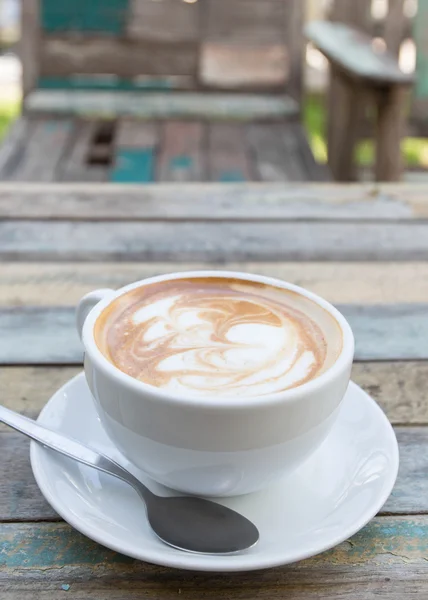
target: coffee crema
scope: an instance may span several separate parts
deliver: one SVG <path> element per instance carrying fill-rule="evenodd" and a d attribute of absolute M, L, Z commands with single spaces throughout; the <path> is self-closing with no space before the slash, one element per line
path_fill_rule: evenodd
<path fill-rule="evenodd" d="M 317 377 L 335 363 L 342 348 L 342 334 L 338 323 L 325 309 L 306 297 L 286 289 L 251 281 L 221 277 L 190 277 L 163 281 L 140 286 L 118 297 L 98 317 L 94 329 L 97 346 L 107 359 L 122 371 L 141 381 L 170 393 L 195 397 L 206 396 L 260 396 L 278 392 L 301 385 Z"/>

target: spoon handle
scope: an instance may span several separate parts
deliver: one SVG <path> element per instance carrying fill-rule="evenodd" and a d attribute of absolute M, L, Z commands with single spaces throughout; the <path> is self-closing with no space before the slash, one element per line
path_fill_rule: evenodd
<path fill-rule="evenodd" d="M 0 421 L 29 437 L 43 446 L 48 447 L 58 452 L 79 462 L 119 478 L 133 486 L 143 495 L 146 490 L 142 483 L 130 473 L 111 459 L 74 440 L 47 428 L 28 418 L 4 407 L 0 405 Z M 148 495 L 152 493 L 147 490 Z"/>

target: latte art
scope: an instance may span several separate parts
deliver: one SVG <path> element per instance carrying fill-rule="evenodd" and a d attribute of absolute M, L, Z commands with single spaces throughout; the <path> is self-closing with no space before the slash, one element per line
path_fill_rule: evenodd
<path fill-rule="evenodd" d="M 307 298 L 280 288 L 237 279 L 215 278 L 191 278 L 165 281 L 140 287 L 119 297 L 99 317 L 95 330 L 97 344 L 108 359 L 121 370 L 135 378 L 169 392 L 189 396 L 259 396 L 273 393 L 297 386 L 316 377 L 336 359 L 341 347 L 340 331 L 337 324 L 329 314 Z M 330 331 L 335 325 L 337 330 L 332 345 L 325 340 L 330 338 Z M 308 306 L 314 314 L 309 317 Z"/>

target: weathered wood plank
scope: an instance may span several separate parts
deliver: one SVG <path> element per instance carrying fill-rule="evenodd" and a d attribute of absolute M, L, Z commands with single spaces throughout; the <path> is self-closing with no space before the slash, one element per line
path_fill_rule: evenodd
<path fill-rule="evenodd" d="M 250 157 L 249 148 L 246 141 L 245 132 L 242 125 L 213 123 L 208 126 L 208 147 L 207 152 L 208 172 L 208 176 L 211 181 L 234 182 L 242 182 L 254 179 L 252 165 L 250 161 Z M 210 210 L 214 213 L 212 205 Z"/>
<path fill-rule="evenodd" d="M 428 406 L 427 399 L 428 377 L 428 364 L 422 361 L 418 362 L 405 362 L 395 361 L 393 362 L 366 362 L 354 363 L 352 374 L 352 379 L 377 401 L 393 424 L 428 424 Z"/>
<path fill-rule="evenodd" d="M 205 42 L 201 49 L 201 58 L 200 77 L 203 84 L 213 88 L 235 90 L 255 90 L 284 88 L 288 74 L 288 56 L 286 46 L 280 43 L 261 46 L 254 44 L 250 38 L 245 45 L 220 42 Z"/>
<path fill-rule="evenodd" d="M 236 0 L 232 2 L 228 0 L 207 0 L 205 17 L 206 29 L 205 35 L 207 40 L 227 42 L 238 45 L 247 43 L 260 44 L 279 43 L 284 42 L 284 27 L 286 11 L 286 3 L 276 0 L 265 0 L 261 3 L 257 0 Z"/>
<path fill-rule="evenodd" d="M 405 110 L 406 90 L 399 87 L 391 90 L 382 90 L 378 92 L 377 101 L 376 144 L 376 155 L 375 176 L 377 181 L 398 181 L 402 174 L 404 166 L 401 148 L 401 141 L 404 135 L 405 121 Z"/>
<path fill-rule="evenodd" d="M 304 287 L 337 304 L 370 304 L 424 303 L 428 297 L 428 264 L 421 262 L 404 263 L 314 262 L 290 263 L 284 262 L 227 262 L 214 268 L 260 274 L 275 277 Z M 93 289 L 111 287 L 116 289 L 131 282 L 172 271 L 200 270 L 213 268 L 213 264 L 201 263 L 149 262 L 145 263 L 120 262 L 120 269 L 116 263 L 24 263 L 6 262 L 0 265 L 0 306 L 75 306 L 82 296 Z"/>
<path fill-rule="evenodd" d="M 286 11 L 284 29 L 284 34 L 287 46 L 287 50 L 289 55 L 289 77 L 287 91 L 297 100 L 300 106 L 302 99 L 303 75 L 302 65 L 304 64 L 305 41 L 302 34 L 305 17 L 305 5 L 299 0 L 289 0 L 285 3 Z"/>
<path fill-rule="evenodd" d="M 205 178 L 205 169 L 203 147 L 204 127 L 202 123 L 192 122 L 169 121 L 162 125 L 160 150 L 157 165 L 157 174 L 156 178 L 158 181 L 169 182 L 199 181 Z"/>
<path fill-rule="evenodd" d="M 392 423 L 400 425 L 407 424 L 428 425 L 428 404 L 426 400 L 428 383 L 428 363 L 423 361 L 411 361 L 405 362 L 393 361 L 391 362 L 358 362 L 353 365 L 352 379 L 376 399 Z M 2 404 L 32 418 L 36 417 L 46 402 L 58 388 L 81 370 L 81 366 L 65 367 L 13 366 L 0 369 L 0 388 L 2 392 Z M 1 431 L 12 431 L 5 426 L 1 426 Z"/>
<path fill-rule="evenodd" d="M 119 38 L 87 37 L 79 37 L 77 40 L 69 36 L 46 36 L 41 46 L 40 59 L 40 76 L 45 77 L 68 77 L 77 74 L 113 74 L 120 78 L 132 78 L 144 75 L 192 75 L 196 73 L 198 54 L 197 56 L 198 45 L 196 41 L 187 41 L 168 43 L 164 40 L 129 40 L 125 43 Z"/>
<path fill-rule="evenodd" d="M 56 180 L 64 182 L 74 182 L 78 181 L 83 182 L 99 182 L 106 181 L 107 177 L 107 166 L 98 164 L 89 164 L 90 149 L 99 124 L 95 121 L 80 121 L 74 125 L 75 132 L 69 149 L 63 157 L 58 166 Z"/>
<path fill-rule="evenodd" d="M 405 427 L 396 429 L 397 439 L 399 444 L 400 460 L 399 472 L 396 484 L 391 495 L 382 509 L 383 513 L 415 514 L 428 512 L 428 458 L 428 427 Z"/>
<path fill-rule="evenodd" d="M 189 222 L 73 222 L 17 221 L 11 220 L 0 222 L 0 256 L 1 260 L 34 261 L 151 260 L 176 262 L 185 261 L 205 261 L 221 263 L 236 260 L 275 261 L 294 260 L 298 261 L 323 260 L 349 261 L 380 260 L 393 260 L 402 261 L 428 259 L 428 223 L 357 223 L 269 222 L 209 222 L 196 224 Z"/>
<path fill-rule="evenodd" d="M 22 82 L 24 98 L 33 89 L 35 88 L 39 74 L 40 66 L 40 54 L 41 40 L 40 21 L 39 17 L 40 13 L 40 0 L 27 0 L 22 8 L 21 15 L 21 31 L 24 33 L 20 36 L 19 47 L 19 54 L 22 64 Z"/>
<path fill-rule="evenodd" d="M 33 128 L 33 123 L 25 117 L 21 116 L 11 125 L 4 139 L 1 140 L 0 149 L 0 181 L 9 179 L 13 173 L 18 167 L 23 155 L 25 149 L 25 145 L 29 143 Z"/>
<path fill-rule="evenodd" d="M 114 144 L 116 148 L 153 148 L 158 144 L 159 138 L 159 131 L 156 123 L 148 123 L 139 121 L 135 119 L 120 118 L 117 123 L 114 139 Z"/>
<path fill-rule="evenodd" d="M 29 456 L 30 445 L 29 440 L 16 433 L 8 433 L 0 432 L 0 450 L 2 458 L 0 473 L 2 484 L 0 488 L 0 521 L 27 520 L 46 520 L 59 518 L 43 497 L 39 490 L 32 474 Z"/>
<path fill-rule="evenodd" d="M 162 2 L 150 2 L 139 0 L 131 0 L 128 12 L 127 35 L 130 39 L 141 40 L 154 40 L 170 42 L 197 41 L 200 36 L 200 4 L 196 3 L 177 2 L 173 0 L 162 0 Z"/>
<path fill-rule="evenodd" d="M 81 364 L 83 351 L 75 329 L 74 310 L 70 307 L 42 308 L 21 307 L 0 309 L 0 363 L 8 365 L 17 364 Z M 397 360 L 428 359 L 428 304 L 406 304 L 404 305 L 376 306 L 338 305 L 340 309 L 349 321 L 356 339 L 355 356 L 357 360 Z"/>
<path fill-rule="evenodd" d="M 11 178 L 15 180 L 24 181 L 55 181 L 57 168 L 71 139 L 73 124 L 71 120 L 40 119 L 34 125 L 31 137 L 25 147 L 23 155 L 18 168 L 14 170 Z"/>
<path fill-rule="evenodd" d="M 114 142 L 115 154 L 113 168 L 109 176 L 110 181 L 117 183 L 148 183 L 154 181 L 155 150 L 159 137 L 158 126 L 154 123 L 147 123 L 129 119 L 120 119 L 117 126 Z"/>
<path fill-rule="evenodd" d="M 90 541 L 64 523 L 3 524 L 0 529 L 3 565 L 0 575 L 3 588 L 2 599 L 30 598 L 54 600 L 65 597 L 61 585 L 67 582 L 74 600 L 84 600 L 103 597 L 107 600 L 132 599 L 149 594 L 155 600 L 171 600 L 181 593 L 190 598 L 218 599 L 219 596 L 241 600 L 252 598 L 266 598 L 279 599 L 285 596 L 298 600 L 343 600 L 347 598 L 402 600 L 402 598 L 423 598 L 427 588 L 428 520 L 426 516 L 413 517 L 377 517 L 352 539 L 323 554 L 295 565 L 252 573 L 232 574 L 200 574 L 163 568 L 127 558 Z"/>
<path fill-rule="evenodd" d="M 344 24 L 325 21 L 307 23 L 305 30 L 305 35 L 330 61 L 350 76 L 369 82 L 374 85 L 381 86 L 387 84 L 411 85 L 415 79 L 412 74 L 403 73 L 393 55 L 388 52 L 377 53 L 373 48 L 371 37 Z"/>
<path fill-rule="evenodd" d="M 161 219 L 165 220 L 184 219 L 241 219 L 258 221 L 263 218 L 300 220 L 304 219 L 338 221 L 344 220 L 397 221 L 411 221 L 417 219 L 428 219 L 428 186 L 424 184 L 350 184 L 342 185 L 325 183 L 309 184 L 251 183 L 225 186 L 221 184 L 208 183 L 175 185 L 157 184 L 150 186 L 122 186 L 75 184 L 71 185 L 49 184 L 1 183 L 0 188 L 0 218 L 96 219 L 129 219 L 130 213 L 134 219 Z"/>
<path fill-rule="evenodd" d="M 37 90 L 28 97 L 26 105 L 30 111 L 45 113 L 93 115 L 110 117 L 119 115 L 134 116 L 147 119 L 181 118 L 250 121 L 257 119 L 279 119 L 298 113 L 298 106 L 294 100 L 286 96 L 277 97 L 264 95 L 251 95 L 216 93 L 204 94 L 188 92 L 168 93 L 108 92 L 71 91 L 51 90 Z M 147 53 L 148 60 L 152 60 L 152 53 Z"/>
<path fill-rule="evenodd" d="M 0 433 L 0 450 L 2 458 L 0 465 L 0 479 L 3 483 L 0 487 L 0 522 L 18 520 L 22 521 L 39 520 L 49 520 L 56 517 L 56 513 L 44 500 L 36 485 L 32 474 L 29 456 L 29 446 L 30 442 L 21 435 L 11 430 L 5 431 L 3 427 Z M 403 427 L 396 429 L 400 452 L 400 469 L 396 484 L 391 496 L 380 513 L 393 514 L 418 514 L 428 512 L 428 427 Z"/>
<path fill-rule="evenodd" d="M 298 140 L 295 139 L 293 130 L 285 127 L 283 132 L 278 124 L 253 124 L 248 126 L 248 140 L 256 160 L 256 167 L 259 177 L 263 181 L 305 181 L 306 175 L 298 151 Z"/>
<path fill-rule="evenodd" d="M 148 183 L 154 181 L 154 154 L 153 149 L 145 148 L 147 149 L 118 149 L 116 154 L 114 167 L 109 176 L 109 180 L 114 183 Z"/>

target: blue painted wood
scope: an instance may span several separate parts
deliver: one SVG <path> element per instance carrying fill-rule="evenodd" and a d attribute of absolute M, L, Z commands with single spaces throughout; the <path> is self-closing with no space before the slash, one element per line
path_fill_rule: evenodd
<path fill-rule="evenodd" d="M 51 363 L 64 364 L 82 364 L 83 350 L 75 330 L 74 309 L 69 307 L 38 308 L 13 308 L 0 310 L 0 364 L 47 364 Z M 357 360 L 397 360 L 428 359 L 428 304 L 403 304 L 405 305 L 371 306 L 343 305 L 338 307 L 348 320 L 354 332 L 356 343 L 355 356 Z"/>
<path fill-rule="evenodd" d="M 174 157 L 170 160 L 170 169 L 173 170 L 187 170 L 192 168 L 193 160 L 190 156 L 183 155 L 179 155 Z"/>
<path fill-rule="evenodd" d="M 69 32 L 75 31 L 84 32 L 96 32 L 117 35 L 124 33 L 129 5 L 129 0 L 42 0 L 41 7 L 41 19 L 42 29 L 48 33 Z"/>
<path fill-rule="evenodd" d="M 110 175 L 109 180 L 116 183 L 151 183 L 154 179 L 154 153 L 152 148 L 145 148 L 143 149 L 118 149 L 116 157 L 116 164 Z"/>
<path fill-rule="evenodd" d="M 246 178 L 242 172 L 235 170 L 231 170 L 229 171 L 225 171 L 220 174 L 219 181 L 222 182 L 228 183 L 239 182 L 245 182 Z"/>
<path fill-rule="evenodd" d="M 98 567 L 97 574 L 101 573 L 99 586 L 103 585 L 102 574 L 119 582 L 123 580 L 142 583 L 141 594 L 147 590 L 147 583 L 159 568 L 118 554 L 90 540 L 64 523 L 6 523 L 1 525 L 0 538 L 1 563 L 7 577 L 9 572 L 12 581 L 13 570 L 28 571 L 34 578 L 31 582 L 31 590 L 39 590 L 34 573 L 42 575 L 42 586 L 52 584 L 51 577 L 62 583 L 65 577 L 70 581 L 75 581 L 76 571 L 59 571 L 63 565 L 82 569 L 80 578 L 75 582 L 79 589 L 85 584 L 85 574 Z M 384 575 L 401 571 L 401 580 L 408 582 L 403 573 L 413 574 L 416 583 L 426 579 L 426 559 L 428 552 L 428 520 L 426 516 L 401 517 L 389 516 L 376 518 L 348 541 L 299 565 L 296 569 L 306 568 L 306 576 L 314 568 L 327 567 L 330 587 L 334 568 L 338 569 L 336 587 L 344 579 L 343 568 L 349 568 L 348 580 L 358 574 L 362 577 L 361 566 L 383 565 L 377 579 L 389 581 Z M 162 570 L 161 574 L 170 583 L 179 571 Z M 264 579 L 273 572 L 275 585 L 284 569 L 264 572 Z M 390 589 L 383 598 L 398 598 L 407 597 Z M 156 586 L 152 584 L 154 598 L 165 597 L 165 592 L 156 592 Z M 234 585 L 250 585 L 242 577 Z M 284 576 L 289 581 L 292 565 Z M 340 597 L 330 593 L 322 598 Z M 416 562 L 418 571 L 410 570 Z M 317 570 L 316 582 L 322 576 Z M 180 586 L 181 577 L 177 582 L 175 588 Z M 368 579 L 366 569 L 364 575 L 366 583 Z M 379 594 L 363 596 L 373 598 Z M 424 594 L 413 598 L 425 598 Z M 249 591 L 246 597 L 253 597 Z M 125 592 L 120 597 L 127 597 Z M 383 584 L 382 590 L 387 590 Z"/>
<path fill-rule="evenodd" d="M 95 76 L 87 75 L 76 76 L 67 77 L 42 77 L 38 79 L 37 88 L 41 89 L 56 90 L 65 90 L 94 91 L 98 90 L 115 91 L 136 91 L 140 90 L 151 91 L 155 91 L 159 90 L 166 91 L 174 89 L 171 79 L 153 78 L 141 80 L 135 80 L 116 78 L 99 77 Z"/>

